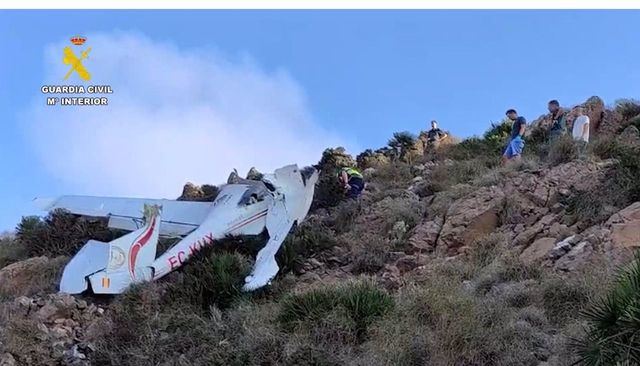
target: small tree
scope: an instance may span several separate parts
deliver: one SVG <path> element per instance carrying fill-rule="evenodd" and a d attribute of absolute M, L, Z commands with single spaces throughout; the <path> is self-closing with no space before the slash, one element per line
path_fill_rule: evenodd
<path fill-rule="evenodd" d="M 415 149 L 416 139 L 415 135 L 407 131 L 393 133 L 393 137 L 388 142 L 388 146 L 397 151 L 398 155 L 401 160 L 404 160 L 410 157 L 410 152 Z"/>

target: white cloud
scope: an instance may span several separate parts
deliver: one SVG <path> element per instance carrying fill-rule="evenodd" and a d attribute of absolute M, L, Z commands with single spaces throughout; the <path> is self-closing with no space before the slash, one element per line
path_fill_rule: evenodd
<path fill-rule="evenodd" d="M 118 33 L 89 35 L 87 45 L 93 47 L 85 64 L 92 75 L 91 83 L 82 83 L 74 74 L 67 84 L 82 85 L 112 85 L 113 91 L 107 107 L 91 106 L 45 107 L 46 95 L 38 95 L 25 117 L 28 139 L 50 173 L 65 182 L 72 193 L 158 197 L 176 197 L 185 182 L 214 183 L 224 181 L 232 168 L 237 168 L 242 175 L 252 166 L 267 172 L 289 163 L 308 164 L 318 162 L 323 148 L 343 144 L 340 138 L 324 130 L 315 123 L 309 111 L 303 89 L 284 71 L 266 72 L 249 59 L 233 62 L 213 52 L 179 49 L 170 44 L 159 43 L 139 34 Z M 62 63 L 62 48 L 69 43 L 65 41 L 48 46 L 45 55 L 46 85 L 66 84 L 61 80 L 69 67 Z"/>

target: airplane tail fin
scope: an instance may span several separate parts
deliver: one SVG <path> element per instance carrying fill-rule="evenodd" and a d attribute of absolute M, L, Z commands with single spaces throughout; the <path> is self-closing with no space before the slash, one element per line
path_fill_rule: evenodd
<path fill-rule="evenodd" d="M 153 271 L 151 265 L 155 259 L 159 232 L 161 207 L 156 205 L 145 205 L 145 225 L 139 229 L 112 241 L 108 243 L 104 243 L 92 240 L 87 243 L 74 257 L 64 269 L 60 288 L 61 292 L 74 293 L 80 293 L 87 289 L 89 282 L 94 293 L 109 294 L 121 293 L 131 284 L 147 281 L 153 279 Z"/>

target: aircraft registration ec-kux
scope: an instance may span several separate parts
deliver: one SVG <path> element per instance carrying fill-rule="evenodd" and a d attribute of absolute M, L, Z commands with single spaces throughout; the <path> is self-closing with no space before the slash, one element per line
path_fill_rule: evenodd
<path fill-rule="evenodd" d="M 126 230 L 131 232 L 108 243 L 92 240 L 88 241 L 64 268 L 59 291 L 72 294 L 82 293 L 88 289 L 97 294 L 120 294 L 132 284 L 159 279 L 184 264 L 188 258 L 205 246 L 214 245 L 216 240 L 235 235 L 257 235 L 267 230 L 269 238 L 265 246 L 258 252 L 253 269 L 245 279 L 244 290 L 251 291 L 269 284 L 279 270 L 275 257 L 278 250 L 293 226 L 305 218 L 311 205 L 319 172 L 312 167 L 300 169 L 294 164 L 275 170 L 274 174 L 265 174 L 261 180 L 249 180 L 240 178 L 232 173 L 228 183 L 220 187 L 219 194 L 213 202 L 180 201 L 163 199 L 146 199 L 84 196 L 63 196 L 52 199 L 36 198 L 36 203 L 44 210 L 64 209 L 75 214 L 92 217 L 107 217 L 109 227 Z M 183 237 L 180 241 L 158 257 L 156 251 L 158 240 L 160 235 Z"/>

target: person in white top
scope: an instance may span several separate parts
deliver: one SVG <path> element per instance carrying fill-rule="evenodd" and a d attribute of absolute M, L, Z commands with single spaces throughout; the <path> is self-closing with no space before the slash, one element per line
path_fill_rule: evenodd
<path fill-rule="evenodd" d="M 572 133 L 574 139 L 580 141 L 584 141 L 585 143 L 589 141 L 589 131 L 590 127 L 589 125 L 590 121 L 588 116 L 584 115 L 584 111 L 582 107 L 579 107 L 576 109 L 578 117 L 577 116 L 573 124 Z"/>

